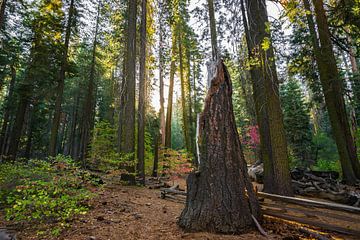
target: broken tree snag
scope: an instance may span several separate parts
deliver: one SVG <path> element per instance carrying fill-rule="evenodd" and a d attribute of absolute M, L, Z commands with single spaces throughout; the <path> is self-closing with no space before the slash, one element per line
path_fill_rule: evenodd
<path fill-rule="evenodd" d="M 232 234 L 245 232 L 252 228 L 256 227 L 252 218 L 252 214 L 260 223 L 261 219 L 260 208 L 247 173 L 247 169 L 242 150 L 234 118 L 232 100 L 232 87 L 229 73 L 221 59 L 208 69 L 211 77 L 210 88 L 206 97 L 204 110 L 200 118 L 199 142 L 200 156 L 200 162 L 198 171 L 191 173 L 187 180 L 187 193 L 186 205 L 178 221 L 179 226 L 189 231 L 205 231 Z"/>

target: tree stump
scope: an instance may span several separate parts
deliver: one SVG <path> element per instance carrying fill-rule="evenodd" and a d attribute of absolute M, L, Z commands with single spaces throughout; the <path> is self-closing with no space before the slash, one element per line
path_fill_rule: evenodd
<path fill-rule="evenodd" d="M 190 174 L 187 180 L 187 196 L 185 209 L 182 212 L 178 222 L 179 226 L 189 231 L 204 231 L 230 234 L 246 232 L 255 226 L 252 215 L 261 223 L 261 216 L 259 204 L 247 173 L 247 168 L 237 130 L 233 111 L 232 98 L 232 86 L 228 70 L 221 59 L 210 67 L 209 74 L 211 78 L 211 85 L 206 98 L 204 110 L 200 118 L 200 132 L 199 136 L 200 154 L 200 161 L 198 170 Z"/>

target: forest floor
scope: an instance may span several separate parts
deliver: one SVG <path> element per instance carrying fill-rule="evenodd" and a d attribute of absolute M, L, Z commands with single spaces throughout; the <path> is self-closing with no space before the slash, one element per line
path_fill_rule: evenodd
<path fill-rule="evenodd" d="M 183 204 L 163 199 L 160 198 L 160 193 L 159 189 L 151 189 L 144 187 L 125 186 L 117 183 L 105 184 L 102 188 L 94 189 L 97 196 L 90 201 L 91 208 L 87 214 L 78 216 L 71 222 L 69 227 L 62 231 L 60 235 L 56 237 L 42 236 L 37 233 L 47 230 L 52 227 L 50 223 L 36 226 L 31 225 L 18 227 L 17 239 L 24 240 L 42 239 L 81 240 L 135 240 L 139 239 L 160 240 L 185 239 L 209 240 L 258 239 L 284 239 L 288 240 L 297 239 L 311 239 L 299 231 L 299 227 L 295 225 L 291 225 L 271 219 L 265 219 L 263 226 L 265 230 L 269 234 L 269 238 L 265 238 L 257 230 L 241 235 L 224 235 L 205 233 L 189 233 L 185 232 L 177 226 L 177 219 L 181 212 L 184 206 Z M 335 239 L 347 239 L 337 235 Z M 182 187 L 184 181 L 180 181 L 181 189 Z"/>

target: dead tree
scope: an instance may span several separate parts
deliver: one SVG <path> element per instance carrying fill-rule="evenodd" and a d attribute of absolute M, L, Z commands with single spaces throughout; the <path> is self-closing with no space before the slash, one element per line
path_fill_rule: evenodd
<path fill-rule="evenodd" d="M 209 80 L 211 80 L 211 84 L 206 98 L 204 110 L 200 118 L 200 136 L 199 140 L 200 150 L 200 162 L 198 170 L 190 174 L 187 180 L 187 196 L 185 208 L 181 214 L 178 224 L 186 230 L 193 231 L 204 231 L 233 234 L 234 233 L 242 233 L 247 231 L 255 226 L 252 215 L 259 221 L 261 220 L 260 208 L 247 173 L 247 167 L 244 158 L 235 122 L 232 101 L 232 86 L 229 74 L 226 67 L 223 62 L 220 60 L 209 67 Z"/>

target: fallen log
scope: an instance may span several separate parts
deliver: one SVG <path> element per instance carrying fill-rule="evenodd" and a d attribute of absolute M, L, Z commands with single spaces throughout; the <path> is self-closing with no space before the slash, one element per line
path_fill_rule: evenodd
<path fill-rule="evenodd" d="M 341 214 L 337 214 L 337 213 L 318 210 L 317 209 L 312 207 L 305 209 L 301 208 L 301 209 L 295 207 L 293 207 L 286 205 L 277 203 L 279 202 L 273 203 L 264 202 L 260 204 L 262 207 L 266 207 L 270 208 L 279 209 L 283 210 L 283 212 L 290 212 L 301 213 L 307 216 L 308 217 L 313 217 L 318 218 L 318 216 L 322 216 L 326 218 L 336 219 L 338 220 L 350 222 L 357 222 L 359 221 L 359 217 L 355 217 Z"/>
<path fill-rule="evenodd" d="M 261 192 L 256 193 L 260 197 L 266 198 L 274 200 L 277 200 L 290 203 L 298 204 L 303 206 L 324 208 L 336 210 L 345 211 L 355 213 L 360 213 L 360 208 L 356 207 L 349 206 L 341 204 L 326 202 L 316 201 L 312 200 L 293 197 L 282 196 L 278 195 Z"/>
<path fill-rule="evenodd" d="M 359 236 L 360 238 L 360 231 L 346 228 L 332 225 L 325 223 L 316 221 L 302 217 L 300 217 L 288 215 L 278 211 L 266 209 L 263 209 L 263 213 L 266 215 L 291 221 L 297 222 L 300 223 L 305 224 L 311 227 L 317 227 L 323 229 L 329 230 L 330 231 L 348 235 Z"/>

